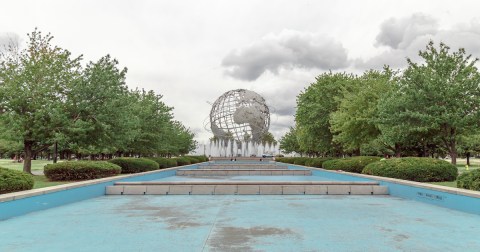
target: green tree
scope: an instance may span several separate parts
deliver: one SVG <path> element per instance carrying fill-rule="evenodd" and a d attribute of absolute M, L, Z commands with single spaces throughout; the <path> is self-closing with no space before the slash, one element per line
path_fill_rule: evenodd
<path fill-rule="evenodd" d="M 331 130 L 333 134 L 333 140 L 341 144 L 346 152 L 359 152 L 362 147 L 371 148 L 375 146 L 382 147 L 378 145 L 378 139 L 382 135 L 375 119 L 377 115 L 377 105 L 380 100 L 391 88 L 391 81 L 394 74 L 389 68 L 385 68 L 383 72 L 372 70 L 366 72 L 361 76 L 352 79 L 351 84 L 348 88 L 343 88 L 343 95 L 337 110 L 332 113 L 330 118 L 331 126 Z"/>
<path fill-rule="evenodd" d="M 86 154 L 113 153 L 117 151 L 119 147 L 127 145 L 133 131 L 131 120 L 135 119 L 130 108 L 132 100 L 129 96 L 128 90 L 125 82 L 126 68 L 120 70 L 118 67 L 118 61 L 108 55 L 95 62 L 90 62 L 84 70 L 80 81 L 72 83 L 68 97 L 67 108 L 71 119 L 69 128 L 58 141 L 63 142 L 64 148 L 76 153 Z"/>
<path fill-rule="evenodd" d="M 265 147 L 268 143 L 269 146 L 278 144 L 274 137 L 272 133 L 268 132 L 267 132 L 262 135 L 260 140 L 262 145 Z"/>
<path fill-rule="evenodd" d="M 300 153 L 298 154 L 303 154 L 300 149 L 300 147 L 297 136 L 295 127 L 290 127 L 289 131 L 283 136 L 281 137 L 280 142 L 280 148 L 284 153 L 289 154 L 293 152 Z"/>
<path fill-rule="evenodd" d="M 437 49 L 431 41 L 427 46 L 425 51 L 420 51 L 419 55 L 424 59 L 423 64 L 415 63 L 408 59 L 408 66 L 399 82 L 398 86 L 382 104 L 381 121 L 387 126 L 398 124 L 398 131 L 394 133 L 401 136 L 415 136 L 415 139 L 423 139 L 424 143 L 439 141 L 448 152 L 454 165 L 456 164 L 457 152 L 457 144 L 461 136 L 473 130 L 480 125 L 480 76 L 475 65 L 478 59 L 472 59 L 470 55 L 466 55 L 464 48 L 452 53 L 449 47 L 442 43 Z"/>
<path fill-rule="evenodd" d="M 137 133 L 129 146 L 131 152 L 143 155 L 152 155 L 156 154 L 166 147 L 164 145 L 172 144 L 175 140 L 175 136 L 179 136 L 176 127 L 172 121 L 173 117 L 171 113 L 173 108 L 166 105 L 162 100 L 162 95 L 159 95 L 152 91 L 137 90 L 132 94 L 137 97 L 137 101 L 133 106 L 133 114 L 138 118 L 138 123 L 135 130 Z"/>
<path fill-rule="evenodd" d="M 316 78 L 316 82 L 312 84 L 297 96 L 297 109 L 295 117 L 297 130 L 297 136 L 301 149 L 309 154 L 322 155 L 328 153 L 333 154 L 337 152 L 340 147 L 333 143 L 333 135 L 331 131 L 331 121 L 330 123 L 331 114 L 337 111 L 344 92 L 350 89 L 354 75 L 343 73 L 335 73 L 329 72 L 321 75 Z"/>
<path fill-rule="evenodd" d="M 17 57 L 8 57 L 0 63 L 0 108 L 2 112 L 0 118 L 3 132 L 8 132 L 9 140 L 22 142 L 25 156 L 23 170 L 31 174 L 31 158 L 37 153 L 49 147 L 53 142 L 56 135 L 68 126 L 68 114 L 65 109 L 66 94 L 70 84 L 80 77 L 80 64 L 81 56 L 73 59 L 70 52 L 51 44 L 53 38 L 50 34 L 44 35 L 36 29 L 30 35 L 26 49 L 20 52 Z"/>

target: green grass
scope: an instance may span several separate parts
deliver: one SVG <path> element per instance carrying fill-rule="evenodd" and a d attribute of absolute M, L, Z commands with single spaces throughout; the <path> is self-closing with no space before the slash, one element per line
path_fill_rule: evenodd
<path fill-rule="evenodd" d="M 58 185 L 74 182 L 75 181 L 50 181 L 43 175 L 35 175 L 34 178 L 34 185 L 33 189 L 41 188 Z M 0 159 L 0 167 L 2 167 L 10 169 L 22 171 L 23 169 L 23 163 L 14 162 L 13 160 L 9 159 Z M 54 161 L 42 160 L 32 160 L 32 171 L 43 171 L 45 165 L 54 163 L 52 162 Z"/>
<path fill-rule="evenodd" d="M 39 176 L 34 176 L 34 185 L 33 189 L 42 188 L 46 187 L 59 185 L 69 183 L 74 182 L 76 181 L 50 181 L 43 175 L 37 175 Z"/>
<path fill-rule="evenodd" d="M 14 162 L 13 160 L 9 159 L 0 159 L 0 167 L 2 167 L 10 169 L 18 170 L 22 171 L 23 169 L 23 163 Z M 52 164 L 53 162 L 54 161 L 42 160 L 32 160 L 32 171 L 37 170 L 43 170 L 45 165 L 48 164 Z"/>
<path fill-rule="evenodd" d="M 431 182 L 430 184 L 445 186 L 450 187 L 456 188 L 457 186 L 456 187 L 457 183 L 456 180 L 454 181 L 438 182 Z"/>
<path fill-rule="evenodd" d="M 466 159 L 463 159 L 459 158 L 458 160 L 457 158 L 457 162 L 456 166 L 458 169 L 459 174 L 461 174 L 466 171 Z M 431 184 L 445 186 L 455 188 L 457 188 L 457 181 L 455 180 L 456 181 L 438 182 L 432 182 L 428 184 Z M 471 165 L 469 167 L 469 171 L 477 169 L 480 169 L 480 159 L 471 158 L 470 161 Z M 450 160 L 445 160 L 448 161 Z"/>

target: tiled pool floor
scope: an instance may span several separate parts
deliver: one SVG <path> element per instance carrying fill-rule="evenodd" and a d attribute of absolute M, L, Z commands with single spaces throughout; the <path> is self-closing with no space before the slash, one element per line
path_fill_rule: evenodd
<path fill-rule="evenodd" d="M 0 222 L 0 251 L 480 251 L 480 216 L 388 196 L 269 196 L 207 195 L 203 196 L 106 196 L 33 213 Z"/>

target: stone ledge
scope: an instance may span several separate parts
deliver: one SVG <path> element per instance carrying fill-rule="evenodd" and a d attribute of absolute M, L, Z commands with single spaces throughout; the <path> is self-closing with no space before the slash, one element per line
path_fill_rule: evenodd
<path fill-rule="evenodd" d="M 334 181 L 143 181 L 141 182 L 115 182 L 115 185 L 379 185 L 379 182 L 362 182 Z"/>
<path fill-rule="evenodd" d="M 275 184 L 271 185 L 261 184 L 248 184 L 238 185 L 234 184 L 228 185 L 221 184 L 213 185 L 197 184 L 193 185 L 179 184 L 174 185 L 124 185 L 106 186 L 106 195 L 383 195 L 388 194 L 388 189 L 384 186 L 360 185 L 352 186 L 348 184 L 337 185 L 333 184 L 329 185 L 283 185 Z M 355 187 L 352 191 L 351 187 Z"/>

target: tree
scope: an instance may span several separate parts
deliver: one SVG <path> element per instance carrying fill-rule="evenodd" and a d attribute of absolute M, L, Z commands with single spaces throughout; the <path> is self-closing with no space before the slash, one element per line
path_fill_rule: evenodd
<path fill-rule="evenodd" d="M 268 132 L 267 132 L 262 135 L 260 140 L 262 145 L 265 147 L 268 143 L 269 146 L 278 144 L 274 137 L 272 133 Z"/>
<path fill-rule="evenodd" d="M 426 143 L 438 141 L 447 149 L 453 164 L 456 164 L 457 152 L 457 144 L 461 136 L 473 130 L 480 125 L 480 76 L 475 65 L 478 59 L 471 59 L 471 55 L 466 55 L 464 48 L 452 53 L 449 47 L 442 43 L 437 49 L 431 41 L 427 46 L 425 51 L 420 51 L 419 55 L 425 60 L 422 64 L 415 63 L 408 59 L 408 66 L 399 82 L 397 87 L 382 104 L 381 121 L 387 126 L 398 124 L 399 131 L 394 133 L 403 137 L 412 135 Z"/>
<path fill-rule="evenodd" d="M 133 130 L 131 120 L 135 119 L 130 108 L 133 101 L 129 95 L 125 82 L 126 68 L 120 70 L 118 67 L 118 61 L 108 55 L 95 62 L 90 62 L 83 71 L 82 77 L 79 81 L 71 83 L 68 94 L 67 107 L 69 113 L 70 125 L 58 141 L 62 142 L 65 149 L 70 150 L 76 153 L 86 154 L 113 153 L 117 151 L 120 147 L 128 144 Z"/>
<path fill-rule="evenodd" d="M 175 136 L 179 136 L 176 127 L 172 121 L 173 117 L 171 113 L 173 108 L 168 106 L 161 100 L 163 96 L 155 94 L 153 91 L 137 90 L 132 94 L 138 98 L 133 105 L 133 114 L 137 117 L 138 123 L 135 129 L 137 133 L 129 146 L 131 152 L 144 155 L 152 155 L 156 154 L 162 150 L 168 149 L 168 145 L 173 143 L 175 140 Z"/>
<path fill-rule="evenodd" d="M 316 82 L 312 84 L 297 96 L 297 109 L 295 117 L 297 130 L 297 135 L 300 147 L 305 152 L 317 155 L 323 155 L 328 153 L 335 154 L 339 148 L 333 141 L 333 135 L 330 130 L 331 126 L 330 117 L 337 110 L 344 92 L 350 89 L 352 80 L 355 76 L 344 73 L 333 73 L 329 72 L 316 77 Z"/>
<path fill-rule="evenodd" d="M 2 130 L 9 133 L 12 141 L 22 141 L 25 156 L 23 170 L 31 174 L 31 158 L 37 153 L 47 148 L 53 143 L 56 134 L 62 131 L 68 124 L 68 115 L 65 110 L 66 93 L 68 92 L 68 84 L 73 82 L 80 77 L 80 64 L 81 56 L 73 59 L 70 52 L 50 44 L 53 37 L 49 34 L 44 36 L 36 28 L 29 36 L 27 48 L 19 53 L 18 58 L 9 57 L 0 63 L 0 107 L 3 112 L 0 116 Z"/>
<path fill-rule="evenodd" d="M 333 140 L 341 144 L 345 151 L 355 151 L 360 152 L 362 146 L 371 148 L 373 146 L 381 147 L 376 144 L 378 138 L 382 135 L 375 119 L 377 113 L 377 105 L 380 99 L 388 92 L 392 85 L 391 82 L 394 74 L 389 68 L 385 68 L 383 72 L 372 70 L 365 72 L 362 76 L 352 79 L 350 88 L 343 88 L 343 95 L 337 110 L 331 114 L 330 123 L 331 121 L 331 130 L 333 134 Z"/>
<path fill-rule="evenodd" d="M 280 139 L 280 148 L 284 153 L 288 154 L 294 152 L 296 152 L 302 154 L 298 141 L 295 127 L 290 127 L 289 131 Z"/>

